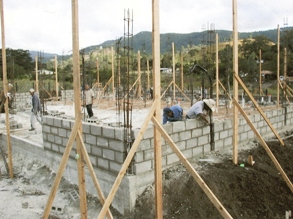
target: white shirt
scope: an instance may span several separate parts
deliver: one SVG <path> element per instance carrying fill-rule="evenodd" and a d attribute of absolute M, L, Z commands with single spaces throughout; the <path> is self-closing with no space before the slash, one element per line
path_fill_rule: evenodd
<path fill-rule="evenodd" d="M 94 91 L 91 89 L 86 90 L 84 91 L 85 97 L 85 103 L 86 105 L 93 104 L 92 101 L 93 96 L 94 98 Z"/>

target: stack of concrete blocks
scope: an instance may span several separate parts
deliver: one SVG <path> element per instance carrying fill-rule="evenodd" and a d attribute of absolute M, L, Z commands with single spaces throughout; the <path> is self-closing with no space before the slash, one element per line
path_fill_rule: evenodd
<path fill-rule="evenodd" d="M 124 139 L 124 129 L 120 127 L 101 126 L 94 123 L 83 123 L 82 128 L 84 143 L 104 193 L 107 196 L 118 174 L 127 155 L 126 145 Z M 142 193 L 145 188 L 154 182 L 154 133 L 153 126 L 151 123 L 146 130 L 136 152 L 133 162 L 133 174 L 125 175 L 112 204 L 119 212 L 123 213 L 133 210 L 137 196 Z M 203 156 L 211 151 L 210 142 L 210 126 L 204 126 L 196 120 L 187 120 L 163 125 L 164 129 L 187 159 Z M 47 165 L 56 170 L 60 162 L 73 127 L 74 121 L 49 116 L 44 118 L 43 134 L 44 146 L 49 163 Z M 227 148 L 232 149 L 232 145 L 233 127 L 231 118 L 224 121 L 215 123 L 214 129 L 215 151 Z M 282 108 L 264 112 L 276 130 L 282 130 L 285 125 L 290 126 L 293 122 L 293 107 L 291 106 L 286 109 Z M 162 161 L 163 169 L 180 163 L 181 161 L 162 137 Z M 238 134 L 240 147 L 249 141 L 255 138 L 254 133 L 242 116 L 239 116 Z M 269 127 L 259 114 L 249 116 L 251 121 L 262 136 L 273 134 Z M 75 157 L 76 153 L 73 149 L 70 155 L 69 163 L 64 177 L 77 184 L 76 163 Z M 95 188 L 88 173 L 87 176 L 87 188 L 90 193 L 96 194 Z M 136 139 L 139 130 L 133 130 L 133 138 Z"/>
<path fill-rule="evenodd" d="M 21 111 L 25 110 L 29 108 L 31 108 L 32 103 L 31 96 L 29 92 L 26 92 L 22 93 L 15 93 L 14 100 L 14 102 L 16 110 Z"/>
<path fill-rule="evenodd" d="M 74 90 L 61 90 L 61 101 L 66 102 L 73 102 L 74 100 Z"/>

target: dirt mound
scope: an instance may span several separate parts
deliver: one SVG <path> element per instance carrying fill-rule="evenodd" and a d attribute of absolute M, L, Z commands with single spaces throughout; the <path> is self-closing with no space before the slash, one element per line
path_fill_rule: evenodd
<path fill-rule="evenodd" d="M 239 165 L 234 165 L 232 161 L 229 157 L 224 158 L 222 162 L 218 163 L 212 163 L 202 162 L 198 163 L 196 169 L 200 174 L 203 179 L 233 218 L 272 218 L 276 219 L 281 218 L 285 218 L 286 211 L 293 210 L 293 194 L 279 173 L 271 160 L 262 146 L 260 145 L 252 149 L 244 151 L 239 154 Z M 216 219 L 222 217 L 215 207 L 195 181 L 181 164 L 176 167 L 164 171 L 163 198 L 163 210 L 164 218 L 184 219 L 197 218 L 205 219 L 210 218 Z M 293 138 L 285 140 L 286 146 L 284 147 L 276 142 L 267 142 L 270 148 L 291 181 L 293 180 L 293 160 L 291 155 L 293 154 Z M 131 215 L 128 215 L 120 218 L 155 218 L 154 189 L 151 185 L 137 200 L 135 212 Z M 255 163 L 252 167 L 246 162 L 249 155 L 253 156 Z"/>

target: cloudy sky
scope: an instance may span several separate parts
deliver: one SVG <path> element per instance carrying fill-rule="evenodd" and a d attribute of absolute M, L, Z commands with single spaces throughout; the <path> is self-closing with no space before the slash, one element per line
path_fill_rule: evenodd
<path fill-rule="evenodd" d="M 72 43 L 71 0 L 3 0 L 4 8 L 5 36 L 5 45 L 10 48 L 40 51 L 48 53 L 54 53 L 68 55 L 72 49 Z M 114 40 L 120 38 L 124 33 L 124 17 L 127 17 L 128 8 L 130 12 L 130 17 L 133 17 L 133 33 L 134 35 L 142 31 L 151 31 L 152 19 L 152 0 L 79 0 L 79 44 L 81 48 L 102 43 L 107 40 Z M 223 29 L 228 30 L 232 30 L 232 0 L 160 0 L 160 33 L 184 33 L 199 32 L 212 26 L 217 30 Z M 293 17 L 293 0 L 238 0 L 238 31 L 242 32 L 263 30 L 276 29 L 278 25 L 282 28 L 287 25 L 292 27 Z"/>

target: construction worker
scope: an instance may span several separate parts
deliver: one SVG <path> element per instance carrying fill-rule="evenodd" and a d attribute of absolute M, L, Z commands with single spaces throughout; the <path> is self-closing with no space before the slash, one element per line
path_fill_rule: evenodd
<path fill-rule="evenodd" d="M 212 99 L 204 99 L 201 101 L 199 101 L 192 105 L 192 106 L 186 115 L 186 119 L 199 119 L 203 121 L 206 125 L 209 125 L 210 122 L 209 122 L 206 117 L 207 115 L 203 112 L 206 111 L 209 115 L 216 110 L 216 102 Z"/>

